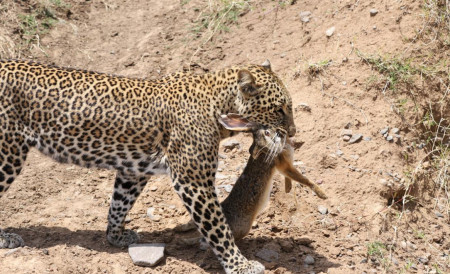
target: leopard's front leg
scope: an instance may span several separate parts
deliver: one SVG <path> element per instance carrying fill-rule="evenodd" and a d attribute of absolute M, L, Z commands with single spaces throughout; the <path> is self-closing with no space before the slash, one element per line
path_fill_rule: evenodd
<path fill-rule="evenodd" d="M 211 146 L 205 144 L 211 143 L 211 139 L 207 140 L 200 145 L 195 147 L 185 145 L 197 143 L 184 139 L 183 143 L 175 143 L 173 142 L 169 150 L 168 158 L 173 186 L 185 205 L 200 232 L 213 250 L 222 265 L 227 273 L 264 273 L 264 266 L 256 261 L 249 261 L 242 255 L 234 240 L 233 235 L 227 223 L 215 192 L 214 184 L 218 158 L 218 144 Z"/>
<path fill-rule="evenodd" d="M 120 247 L 125 247 L 137 242 L 139 239 L 137 233 L 131 230 L 125 230 L 124 227 L 125 219 L 128 213 L 131 209 L 139 195 L 147 183 L 149 177 L 140 177 L 122 173 L 123 172 L 117 172 L 116 178 L 108 216 L 107 239 L 112 245 Z"/>

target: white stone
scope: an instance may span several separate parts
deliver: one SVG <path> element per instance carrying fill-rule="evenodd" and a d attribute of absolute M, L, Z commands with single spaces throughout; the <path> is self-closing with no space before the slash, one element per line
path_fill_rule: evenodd
<path fill-rule="evenodd" d="M 131 244 L 128 249 L 129 254 L 134 264 L 140 266 L 153 266 L 157 264 L 164 258 L 164 254 L 165 244 L 163 243 L 153 243 L 149 244 Z"/>

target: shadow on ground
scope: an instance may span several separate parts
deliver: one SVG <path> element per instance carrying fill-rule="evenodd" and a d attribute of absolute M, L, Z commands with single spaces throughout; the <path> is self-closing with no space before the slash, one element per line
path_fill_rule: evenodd
<path fill-rule="evenodd" d="M 257 260 L 264 264 L 267 269 L 273 269 L 281 267 L 288 271 L 295 273 L 304 273 L 312 271 L 317 272 L 327 272 L 328 269 L 340 266 L 340 265 L 330 261 L 323 255 L 316 252 L 310 244 L 314 240 L 307 238 L 252 237 L 247 237 L 237 243 L 243 253 L 248 259 Z M 64 227 L 31 226 L 26 228 L 6 228 L 5 232 L 16 233 L 22 236 L 27 246 L 32 248 L 45 249 L 61 245 L 81 247 L 99 252 L 112 254 L 119 253 L 126 253 L 128 249 L 114 247 L 109 244 L 106 239 L 105 231 L 101 230 L 82 230 L 72 231 Z M 141 238 L 140 242 L 143 243 L 153 242 L 166 243 L 166 254 L 177 259 L 190 262 L 199 266 L 209 273 L 223 273 L 222 269 L 216 258 L 211 250 L 203 251 L 199 248 L 199 243 L 193 239 L 199 236 L 196 231 L 186 232 L 176 232 L 172 229 L 167 229 L 151 232 L 143 232 L 139 233 Z M 267 262 L 255 255 L 264 247 L 271 246 L 278 246 L 280 241 L 292 243 L 288 249 L 278 250 L 279 255 L 279 259 L 273 262 Z M 304 257 L 308 255 L 312 256 L 315 260 L 314 265 L 308 265 L 304 264 Z M 161 264 L 166 264 L 165 259 Z"/>

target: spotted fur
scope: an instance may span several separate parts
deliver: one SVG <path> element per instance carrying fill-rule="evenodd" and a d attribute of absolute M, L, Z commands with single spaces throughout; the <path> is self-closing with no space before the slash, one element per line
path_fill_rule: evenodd
<path fill-rule="evenodd" d="M 241 253 L 235 243 L 220 206 L 213 185 L 217 166 L 219 141 L 232 134 L 218 123 L 221 114 L 238 113 L 247 119 L 269 127 L 283 129 L 291 135 L 295 133 L 291 99 L 284 85 L 272 71 L 269 65 L 234 67 L 207 74 L 197 75 L 179 73 L 154 81 L 121 77 L 88 71 L 54 67 L 31 62 L 9 60 L 0 62 L 0 198 L 19 174 L 30 148 L 35 146 L 43 153 L 52 157 L 59 162 L 76 164 L 85 167 L 109 168 L 117 170 L 111 204 L 108 215 L 107 238 L 110 243 L 117 246 L 126 246 L 138 240 L 137 233 L 124 229 L 125 217 L 152 175 L 163 173 L 170 174 L 174 188 L 183 201 L 200 231 L 214 251 L 227 273 L 260 273 L 265 269 L 260 263 L 247 260 Z M 14 247 L 22 244 L 17 237 L 0 231 L 0 243 L 4 247 Z"/>

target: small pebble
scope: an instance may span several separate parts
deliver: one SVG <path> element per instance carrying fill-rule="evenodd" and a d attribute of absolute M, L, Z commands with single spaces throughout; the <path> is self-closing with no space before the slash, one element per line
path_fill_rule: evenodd
<path fill-rule="evenodd" d="M 384 136 L 387 132 L 388 134 L 389 128 L 390 127 L 387 127 L 383 129 L 380 131 L 380 134 Z"/>
<path fill-rule="evenodd" d="M 152 186 L 148 189 L 150 189 L 150 191 L 155 192 L 158 188 L 156 186 Z"/>
<path fill-rule="evenodd" d="M 352 138 L 349 136 L 343 136 L 343 140 L 347 142 Z"/>
<path fill-rule="evenodd" d="M 428 264 L 429 260 L 428 258 L 424 257 L 420 257 L 419 256 L 418 261 L 423 264 Z"/>
<path fill-rule="evenodd" d="M 348 129 L 344 129 L 346 130 L 342 130 L 341 135 L 342 136 L 352 136 L 352 130 Z"/>
<path fill-rule="evenodd" d="M 334 33 L 335 32 L 335 28 L 334 26 L 326 30 L 326 35 L 327 37 L 331 37 Z"/>
<path fill-rule="evenodd" d="M 304 103 L 299 103 L 295 109 L 297 110 L 295 111 L 302 111 L 311 112 L 311 108 L 308 104 Z"/>
<path fill-rule="evenodd" d="M 315 259 L 310 255 L 307 255 L 304 260 L 304 263 L 308 265 L 311 265 L 315 263 Z"/>
<path fill-rule="evenodd" d="M 444 218 L 444 215 L 443 214 L 439 212 L 435 212 L 435 215 L 440 218 Z"/>
<path fill-rule="evenodd" d="M 223 143 L 223 146 L 225 150 L 231 150 L 235 148 L 240 148 L 240 146 L 241 146 L 239 141 L 232 139 L 230 140 L 229 140 Z"/>
<path fill-rule="evenodd" d="M 401 131 L 397 128 L 393 128 L 391 131 L 392 134 L 397 134 Z"/>
<path fill-rule="evenodd" d="M 256 253 L 256 256 L 268 262 L 270 262 L 277 261 L 279 258 L 279 253 L 273 250 L 264 248 L 262 249 Z"/>
<path fill-rule="evenodd" d="M 323 215 L 327 214 L 328 212 L 328 211 L 327 207 L 323 206 L 324 205 L 319 205 L 318 207 L 318 211 Z"/>
<path fill-rule="evenodd" d="M 389 135 L 390 136 L 386 137 L 386 140 L 390 142 L 393 141 L 393 136 Z"/>
<path fill-rule="evenodd" d="M 336 153 L 336 155 L 341 156 L 344 154 L 341 150 L 337 150 Z"/>
<path fill-rule="evenodd" d="M 364 137 L 363 140 L 366 141 L 370 141 L 373 139 L 370 137 Z"/>
<path fill-rule="evenodd" d="M 311 12 L 309 11 L 302 11 L 304 12 L 300 12 L 299 17 L 300 15 L 300 20 L 305 23 L 309 22 L 310 20 Z"/>
<path fill-rule="evenodd" d="M 363 136 L 360 134 L 356 134 L 354 135 L 353 135 L 349 141 L 350 144 L 356 143 L 360 141 L 361 140 Z"/>
<path fill-rule="evenodd" d="M 373 16 L 377 15 L 378 11 L 377 9 L 371 9 L 370 11 L 370 15 Z"/>
<path fill-rule="evenodd" d="M 226 192 L 230 193 L 232 190 L 233 186 L 228 184 L 224 185 L 223 184 L 223 188 L 224 188 Z"/>

